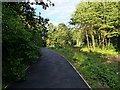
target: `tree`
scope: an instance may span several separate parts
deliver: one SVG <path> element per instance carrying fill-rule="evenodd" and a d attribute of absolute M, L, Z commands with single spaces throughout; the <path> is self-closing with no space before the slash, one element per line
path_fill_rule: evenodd
<path fill-rule="evenodd" d="M 113 2 L 115 3 L 109 2 L 82 2 L 80 3 L 79 3 L 75 10 L 74 14 L 72 14 L 71 22 L 70 23 L 74 25 L 76 25 L 82 28 L 79 30 L 84 30 L 81 32 L 85 32 L 86 34 L 86 38 L 88 47 L 89 49 L 89 39 L 93 40 L 92 41 L 92 45 L 94 50 L 95 48 L 95 40 L 97 45 L 97 46 L 101 47 L 101 44 L 104 51 L 104 47 L 106 44 L 106 48 L 109 48 L 110 44 L 110 38 L 117 38 L 118 34 L 119 36 L 118 26 L 119 26 L 118 22 L 119 18 L 118 14 L 115 13 L 118 13 L 118 2 Z M 99 40 L 99 44 L 98 46 L 98 42 Z M 113 39 L 112 41 L 114 41 Z"/>
<path fill-rule="evenodd" d="M 72 40 L 71 29 L 67 27 L 64 23 L 60 23 L 56 28 L 51 22 L 49 25 L 49 29 L 47 33 L 48 36 L 47 43 L 49 45 L 60 47 L 64 47 L 68 46 L 72 44 L 72 42 L 71 38 Z"/>
<path fill-rule="evenodd" d="M 47 42 L 46 40 L 48 46 L 54 46 L 55 44 L 55 39 L 54 34 L 56 30 L 56 28 L 51 22 L 48 26 L 47 38 Z"/>
<path fill-rule="evenodd" d="M 3 32 L 2 37 L 3 51 L 2 56 L 3 54 L 2 69 L 3 87 L 10 83 L 12 83 L 16 81 L 25 79 L 25 71 L 26 67 L 36 62 L 38 57 L 42 56 L 41 55 L 41 53 L 40 48 L 42 47 L 46 37 L 47 27 L 46 29 L 45 23 L 46 25 L 48 21 L 47 19 L 43 19 L 40 15 L 39 18 L 37 18 L 35 16 L 35 9 L 31 7 L 29 1 L 28 3 L 20 2 L 22 3 L 14 2 L 15 3 L 11 2 L 12 3 L 7 2 L 3 2 L 2 5 L 2 30 Z M 44 40 L 43 38 L 44 36 Z"/>

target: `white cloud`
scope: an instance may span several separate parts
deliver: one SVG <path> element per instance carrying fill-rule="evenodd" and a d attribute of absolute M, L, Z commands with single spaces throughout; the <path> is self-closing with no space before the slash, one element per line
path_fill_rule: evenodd
<path fill-rule="evenodd" d="M 59 23 L 62 23 L 67 24 L 69 22 L 67 21 L 62 22 L 60 21 L 51 21 L 48 23 L 52 23 L 56 26 L 58 26 Z"/>
<path fill-rule="evenodd" d="M 66 23 L 70 20 L 70 16 L 73 12 L 75 10 L 76 6 L 80 1 L 81 0 L 50 0 L 56 5 L 54 7 L 50 7 L 46 10 L 42 10 L 41 6 L 32 6 L 34 7 L 38 10 L 35 11 L 40 12 L 38 11 L 42 12 L 43 17 L 48 18 L 50 19 L 52 23 L 56 25 L 61 22 Z"/>
<path fill-rule="evenodd" d="M 55 7 L 55 8 L 48 11 L 48 15 L 52 15 L 59 14 L 57 15 L 64 13 L 64 14 L 68 14 L 72 13 L 75 9 L 75 6 L 74 6 L 68 5 L 70 6 L 65 6 Z"/>

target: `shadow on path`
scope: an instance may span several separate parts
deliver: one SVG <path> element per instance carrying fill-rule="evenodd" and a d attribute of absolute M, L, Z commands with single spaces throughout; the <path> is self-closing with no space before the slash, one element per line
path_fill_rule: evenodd
<path fill-rule="evenodd" d="M 12 86 L 10 87 L 13 88 L 85 88 L 89 89 L 89 88 L 82 78 L 77 74 L 77 73 L 67 61 L 66 59 L 59 55 L 59 54 L 45 48 L 41 48 L 43 55 L 39 58 L 38 62 L 31 67 L 27 70 L 27 80 L 25 81 L 19 82 L 15 84 Z"/>

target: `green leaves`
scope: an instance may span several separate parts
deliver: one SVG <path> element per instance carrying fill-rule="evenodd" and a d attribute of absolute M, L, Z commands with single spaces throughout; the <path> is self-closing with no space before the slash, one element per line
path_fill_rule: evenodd
<path fill-rule="evenodd" d="M 28 22 L 25 17 L 27 16 L 23 15 L 28 12 L 23 12 L 21 13 L 19 12 L 20 8 L 18 3 L 9 3 L 5 2 L 7 3 L 3 3 L 3 11 L 2 24 L 3 28 L 2 29 L 3 33 L 2 37 L 3 41 L 2 40 L 3 48 L 3 58 L 2 65 L 3 72 L 2 70 L 3 78 L 3 87 L 10 83 L 12 83 L 19 80 L 24 80 L 25 78 L 25 71 L 26 67 L 36 62 L 39 56 L 40 57 L 42 55 L 40 50 L 41 49 L 39 48 L 43 46 L 42 33 L 44 30 L 44 34 L 46 29 L 45 26 L 39 23 L 37 22 L 39 21 L 34 22 L 35 25 L 33 26 L 31 26 L 31 22 Z M 33 13 L 32 15 L 34 15 Z"/>
<path fill-rule="evenodd" d="M 47 33 L 48 36 L 47 43 L 48 46 L 54 46 L 61 47 L 65 47 L 71 44 L 72 42 L 72 35 L 70 29 L 71 28 L 68 28 L 65 24 L 61 23 L 56 27 L 57 26 L 54 26 L 51 22 L 48 27 L 49 29 Z"/>
<path fill-rule="evenodd" d="M 104 43 L 102 44 L 103 48 L 104 51 L 104 48 L 105 44 L 107 48 L 108 42 L 109 44 L 111 43 L 107 41 L 109 40 L 107 39 L 112 39 L 111 41 L 114 45 L 115 47 L 118 43 L 117 41 L 115 44 L 114 40 L 116 37 L 116 41 L 119 36 L 120 36 L 119 31 L 120 31 L 119 29 L 120 25 L 118 24 L 119 22 L 119 15 L 118 10 L 119 12 L 119 6 L 118 2 L 113 3 L 111 2 L 83 2 L 79 3 L 74 12 L 71 16 L 71 19 L 70 24 L 76 25 L 73 27 L 76 27 L 75 31 L 79 32 L 79 33 L 78 37 L 82 37 L 83 38 L 84 36 L 84 40 L 80 39 L 78 40 L 85 42 L 86 44 L 86 40 L 88 45 L 88 41 L 92 39 L 93 45 L 94 48 L 94 39 L 100 43 L 97 43 L 98 46 L 101 46 L 101 43 Z M 86 31 L 87 29 L 87 33 L 86 33 L 89 38 L 87 38 L 84 34 Z M 77 31 L 78 27 L 75 26 L 80 26 L 79 30 L 81 31 Z M 83 28 L 86 27 L 86 29 Z M 92 32 L 92 36 L 91 34 Z M 106 38 L 106 42 L 105 40 Z M 109 46 L 108 47 L 109 49 Z"/>

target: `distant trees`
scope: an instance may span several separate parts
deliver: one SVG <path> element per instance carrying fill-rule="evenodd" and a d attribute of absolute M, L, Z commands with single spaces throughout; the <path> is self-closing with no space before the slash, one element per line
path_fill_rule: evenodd
<path fill-rule="evenodd" d="M 78 34 L 80 35 L 78 36 L 84 35 L 85 37 L 84 32 L 86 35 L 86 39 L 88 47 L 89 49 L 90 40 L 92 40 L 92 46 L 94 50 L 95 48 L 95 46 L 100 47 L 102 47 L 103 51 L 105 47 L 105 45 L 108 50 L 110 46 L 110 42 L 114 42 L 114 43 L 112 44 L 117 45 L 114 41 L 115 37 L 117 39 L 120 34 L 119 35 L 120 27 L 119 29 L 120 25 L 119 23 L 118 23 L 120 19 L 119 16 L 118 12 L 119 6 L 118 2 L 83 2 L 79 3 L 74 13 L 75 14 L 72 14 L 71 22 L 69 22 L 73 25 L 78 26 L 82 29 L 78 32 L 82 32 Z M 112 41 L 111 40 L 112 38 Z"/>
<path fill-rule="evenodd" d="M 54 46 L 55 42 L 55 40 L 54 35 L 57 28 L 56 28 L 51 22 L 48 26 L 47 38 L 47 42 L 46 40 L 48 46 Z"/>
<path fill-rule="evenodd" d="M 55 26 L 51 23 L 50 23 L 48 27 L 49 31 L 48 29 L 47 35 L 48 35 L 47 43 L 48 47 L 50 45 L 51 46 L 64 47 L 65 47 L 72 44 L 72 38 L 71 29 L 67 27 L 64 23 L 60 23 L 57 27 Z"/>

